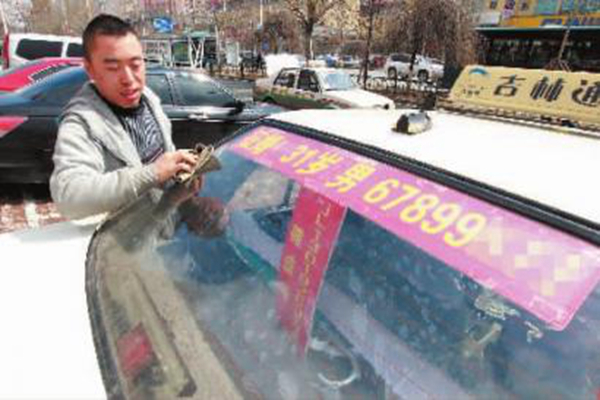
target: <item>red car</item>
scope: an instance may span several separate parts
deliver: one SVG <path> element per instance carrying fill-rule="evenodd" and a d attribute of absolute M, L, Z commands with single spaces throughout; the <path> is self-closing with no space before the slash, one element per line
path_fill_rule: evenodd
<path fill-rule="evenodd" d="M 83 64 L 83 58 L 43 58 L 28 62 L 20 66 L 3 71 L 0 75 L 0 92 L 12 92 L 30 84 L 36 82 L 64 69 L 73 66 L 79 66 Z"/>

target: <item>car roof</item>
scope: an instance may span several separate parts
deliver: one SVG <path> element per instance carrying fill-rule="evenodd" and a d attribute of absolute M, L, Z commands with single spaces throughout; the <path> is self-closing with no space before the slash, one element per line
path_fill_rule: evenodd
<path fill-rule="evenodd" d="M 324 67 L 306 66 L 295 66 L 291 67 L 285 67 L 281 68 L 281 71 L 298 70 L 312 70 L 318 72 L 346 72 L 346 70 L 339 68 Z"/>
<path fill-rule="evenodd" d="M 30 97 L 42 91 L 48 90 L 47 88 L 77 80 L 79 81 L 88 79 L 85 69 L 81 66 L 74 66 L 74 67 L 66 69 L 55 74 L 42 81 L 36 82 L 22 89 L 17 93 L 26 97 Z M 187 68 L 172 68 L 161 66 L 149 66 L 147 69 L 147 74 L 160 73 L 170 74 L 185 73 L 193 73 L 204 78 L 212 80 L 208 75 L 195 69 Z"/>
<path fill-rule="evenodd" d="M 561 132 L 558 127 L 553 127 L 489 119 L 442 111 L 428 112 L 432 120 L 432 129 L 417 135 L 406 135 L 397 133 L 392 130 L 401 114 L 416 110 L 304 110 L 273 115 L 269 119 L 295 124 L 344 138 L 403 156 L 475 181 L 537 202 L 598 224 L 600 220 L 600 190 L 595 190 L 596 183 L 588 178 L 597 168 L 600 157 L 600 137 L 577 131 Z"/>
<path fill-rule="evenodd" d="M 32 39 L 55 40 L 62 40 L 67 39 L 72 41 L 81 43 L 82 41 L 81 36 L 57 35 L 53 34 L 37 33 L 10 33 L 10 38 L 15 40 L 22 38 Z"/>
<path fill-rule="evenodd" d="M 88 311 L 84 286 L 86 272 L 84 266 L 88 244 L 99 218 L 89 218 L 75 222 L 67 221 L 36 228 L 0 234 L 0 250 L 3 255 L 3 267 L 0 271 L 0 308 L 4 326 L 0 348 L 0 376 L 6 377 L 0 386 L 0 398 L 72 398 L 102 398 L 106 395 L 97 361 Z"/>

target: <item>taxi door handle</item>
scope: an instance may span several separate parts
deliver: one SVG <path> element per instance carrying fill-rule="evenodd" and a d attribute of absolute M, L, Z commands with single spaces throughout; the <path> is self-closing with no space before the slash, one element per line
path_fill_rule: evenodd
<path fill-rule="evenodd" d="M 208 119 L 208 115 L 205 113 L 193 113 L 188 115 L 188 119 L 196 121 L 204 121 Z"/>

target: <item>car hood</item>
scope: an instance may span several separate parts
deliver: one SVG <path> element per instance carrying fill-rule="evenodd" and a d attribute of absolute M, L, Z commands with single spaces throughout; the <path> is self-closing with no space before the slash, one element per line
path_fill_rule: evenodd
<path fill-rule="evenodd" d="M 10 92 L 2 92 L 0 95 L 0 114 L 5 114 L 5 109 L 11 107 L 23 105 L 31 101 L 31 100 L 23 96 L 18 93 Z"/>
<path fill-rule="evenodd" d="M 243 110 L 238 116 L 237 120 L 248 121 L 254 121 L 269 115 L 274 114 L 281 112 L 286 111 L 286 109 L 276 105 L 268 103 L 260 102 L 250 102 L 246 104 Z"/>
<path fill-rule="evenodd" d="M 96 224 L 76 224 L 72 222 L 62 222 L 44 227 L 0 235 L 0 251 L 4 257 L 0 272 L 0 313 L 3 319 L 2 339 L 0 343 L 0 374 L 2 381 L 0 388 L 0 398 L 105 398 L 106 394 L 97 362 L 87 307 L 85 288 L 85 259 L 88 243 Z"/>
<path fill-rule="evenodd" d="M 382 107 L 385 105 L 393 105 L 393 101 L 390 99 L 384 96 L 360 89 L 354 89 L 350 90 L 345 90 L 327 91 L 326 96 L 333 99 L 346 103 L 353 107 L 360 108 L 373 108 Z"/>

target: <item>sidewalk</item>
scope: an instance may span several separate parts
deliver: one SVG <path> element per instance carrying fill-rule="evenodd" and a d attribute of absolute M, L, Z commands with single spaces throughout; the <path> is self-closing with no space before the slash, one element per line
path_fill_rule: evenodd
<path fill-rule="evenodd" d="M 58 211 L 47 194 L 41 193 L 37 193 L 26 187 L 12 186 L 2 186 L 0 189 L 0 234 L 5 233 L 44 226 L 66 220 Z"/>

